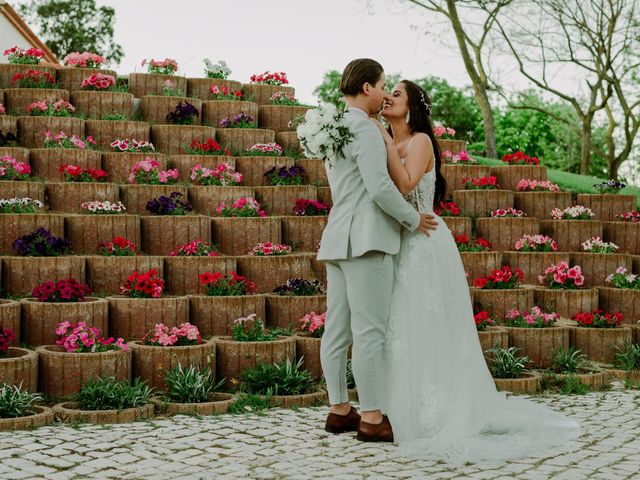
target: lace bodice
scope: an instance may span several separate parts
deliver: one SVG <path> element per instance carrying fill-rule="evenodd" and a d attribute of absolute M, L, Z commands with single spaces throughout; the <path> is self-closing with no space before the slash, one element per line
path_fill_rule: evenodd
<path fill-rule="evenodd" d="M 423 176 L 417 185 L 405 198 L 419 213 L 433 213 L 433 203 L 435 192 L 435 167 L 430 170 L 430 171 L 423 175 Z"/>

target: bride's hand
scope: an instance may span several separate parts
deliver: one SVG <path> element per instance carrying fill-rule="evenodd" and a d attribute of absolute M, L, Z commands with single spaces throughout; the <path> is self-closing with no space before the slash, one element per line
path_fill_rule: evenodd
<path fill-rule="evenodd" d="M 381 122 L 376 119 L 371 118 L 371 120 L 378 128 L 382 135 L 385 142 L 385 143 L 392 142 L 392 138 L 388 132 L 381 123 Z"/>

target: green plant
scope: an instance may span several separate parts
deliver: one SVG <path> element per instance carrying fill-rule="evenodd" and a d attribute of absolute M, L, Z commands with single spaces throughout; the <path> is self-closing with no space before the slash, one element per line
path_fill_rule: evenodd
<path fill-rule="evenodd" d="M 355 380 L 354 378 L 351 359 L 347 360 L 346 371 L 347 383 L 347 387 L 348 389 L 352 389 L 356 388 Z"/>
<path fill-rule="evenodd" d="M 137 378 L 132 382 L 125 380 L 117 380 L 112 377 L 101 378 L 93 379 L 84 384 L 79 392 L 74 395 L 74 400 L 78 402 L 81 409 L 88 410 L 117 410 L 136 407 L 147 404 L 153 389 L 146 385 L 146 383 Z"/>
<path fill-rule="evenodd" d="M 567 349 L 561 348 L 555 349 L 552 353 L 552 369 L 555 373 L 564 374 L 570 374 L 575 373 L 584 366 L 587 360 L 587 356 L 578 349 L 574 347 L 570 347 Z"/>
<path fill-rule="evenodd" d="M 232 338 L 234 341 L 247 342 L 260 342 L 277 340 L 281 336 L 291 336 L 294 330 L 290 329 L 276 328 L 269 331 L 265 329 L 262 320 L 256 317 L 256 314 L 252 314 L 247 317 L 242 317 L 235 320 L 232 329 Z"/>
<path fill-rule="evenodd" d="M 236 399 L 229 407 L 228 412 L 232 414 L 259 413 L 263 412 L 265 410 L 273 407 L 273 403 L 270 395 L 265 396 L 254 394 L 240 393 L 236 398 Z"/>
<path fill-rule="evenodd" d="M 572 375 L 569 375 L 564 379 L 564 383 L 560 392 L 563 394 L 568 395 L 572 394 L 583 395 L 589 392 L 588 386 L 582 383 L 580 379 Z"/>
<path fill-rule="evenodd" d="M 300 395 L 314 392 L 317 388 L 317 383 L 307 370 L 302 369 L 303 358 L 301 358 L 296 364 L 287 359 L 284 363 L 264 364 L 260 364 L 255 367 L 243 371 L 240 376 L 240 390 L 246 393 L 264 395 Z"/>
<path fill-rule="evenodd" d="M 487 351 L 493 354 L 491 361 L 491 372 L 493 377 L 499 379 L 512 379 L 521 377 L 522 374 L 525 369 L 525 365 L 529 362 L 529 358 L 526 355 L 521 357 L 516 355 L 517 347 L 502 348 L 497 345 L 493 348 Z"/>
<path fill-rule="evenodd" d="M 43 399 L 40 395 L 31 393 L 22 389 L 22 383 L 19 385 L 0 384 L 0 418 L 15 418 L 34 414 L 33 408 L 33 404 Z"/>
<path fill-rule="evenodd" d="M 631 342 L 627 342 L 621 346 L 615 345 L 616 351 L 614 359 L 614 366 L 619 369 L 628 371 L 640 369 L 640 345 Z"/>
<path fill-rule="evenodd" d="M 167 393 L 170 400 L 174 402 L 185 403 L 201 403 L 210 401 L 213 394 L 220 389 L 225 380 L 215 383 L 215 371 L 209 368 L 198 369 L 193 365 L 184 368 L 179 364 L 167 372 L 165 376 L 165 381 L 167 388 Z"/>
<path fill-rule="evenodd" d="M 102 120 L 115 121 L 127 121 L 128 119 L 127 115 L 118 113 L 114 113 L 103 116 Z"/>

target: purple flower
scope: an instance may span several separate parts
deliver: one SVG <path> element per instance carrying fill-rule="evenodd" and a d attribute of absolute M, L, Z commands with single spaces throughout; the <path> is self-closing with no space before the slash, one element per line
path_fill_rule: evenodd
<path fill-rule="evenodd" d="M 186 101 L 180 101 L 173 112 L 171 112 L 167 115 L 166 120 L 172 123 L 177 124 L 182 124 L 184 125 L 193 124 L 194 118 L 199 116 L 199 112 L 194 105 Z"/>
<path fill-rule="evenodd" d="M 180 200 L 183 195 L 179 192 L 171 192 L 169 196 L 165 196 L 163 195 L 156 199 L 153 199 L 148 202 L 145 209 L 154 215 L 184 215 L 188 212 L 192 212 L 192 207 L 189 202 Z"/>
<path fill-rule="evenodd" d="M 21 237 L 15 240 L 12 245 L 15 252 L 21 256 L 57 256 L 69 253 L 71 244 L 67 239 L 60 237 L 56 237 L 43 227 L 39 227 L 35 232 Z"/>

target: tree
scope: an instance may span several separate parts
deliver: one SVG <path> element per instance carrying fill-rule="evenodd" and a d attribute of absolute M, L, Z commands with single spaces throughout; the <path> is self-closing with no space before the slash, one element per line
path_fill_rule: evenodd
<path fill-rule="evenodd" d="M 633 29 L 633 16 L 624 14 L 630 3 L 636 4 L 635 0 L 540 0 L 533 2 L 522 2 L 517 9 L 505 10 L 495 23 L 521 74 L 537 87 L 559 98 L 572 106 L 580 120 L 580 130 L 582 141 L 580 174 L 588 174 L 592 150 L 592 124 L 597 113 L 606 108 L 614 92 L 614 84 L 608 79 L 624 68 L 624 54 L 637 30 Z M 575 84 L 568 87 L 559 85 L 558 81 L 568 69 L 579 72 L 581 91 L 575 91 Z M 535 109 L 553 115 L 545 106 L 522 103 L 518 107 Z M 480 6 L 484 0 L 475 0 Z"/>
<path fill-rule="evenodd" d="M 489 95 L 492 85 L 488 75 L 486 65 L 487 60 L 490 34 L 494 29 L 494 23 L 501 10 L 511 4 L 513 0 L 477 0 L 483 4 L 479 7 L 474 0 L 403 0 L 413 5 L 431 12 L 437 13 L 446 17 L 451 25 L 454 34 L 467 72 L 471 81 L 477 102 L 482 114 L 486 155 L 492 158 L 497 158 L 495 123 L 492 106 Z M 481 16 L 480 25 L 468 29 L 464 21 L 466 17 L 477 19 Z M 476 37 L 472 36 L 472 32 L 477 32 Z"/>
<path fill-rule="evenodd" d="M 27 3 L 19 6 L 19 11 L 29 24 L 36 26 L 45 42 L 57 58 L 62 58 L 71 53 L 88 51 L 102 55 L 108 62 L 115 65 L 119 64 L 124 54 L 122 46 L 113 41 L 115 10 L 108 6 L 97 7 L 95 0 L 31 0 Z"/>

